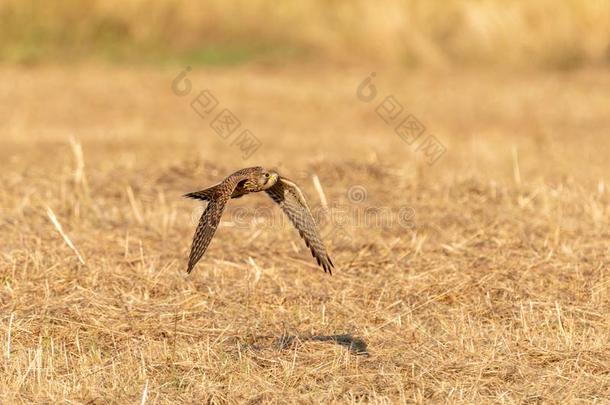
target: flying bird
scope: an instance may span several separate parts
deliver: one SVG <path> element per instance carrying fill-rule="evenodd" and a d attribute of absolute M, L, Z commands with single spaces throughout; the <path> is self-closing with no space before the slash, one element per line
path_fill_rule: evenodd
<path fill-rule="evenodd" d="M 319 235 L 315 222 L 303 194 L 297 185 L 293 182 L 273 171 L 268 171 L 261 167 L 252 167 L 239 170 L 229 176 L 219 183 L 203 190 L 186 194 L 185 197 L 206 201 L 208 204 L 201 217 L 194 235 L 187 269 L 187 273 L 191 273 L 194 267 L 206 251 L 215 233 L 226 205 L 231 198 L 239 198 L 247 194 L 264 191 L 278 204 L 292 223 L 296 228 L 319 265 L 331 275 L 334 266 Z"/>

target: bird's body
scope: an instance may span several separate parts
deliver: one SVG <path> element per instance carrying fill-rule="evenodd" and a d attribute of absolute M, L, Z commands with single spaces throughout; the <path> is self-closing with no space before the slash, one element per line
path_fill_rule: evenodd
<path fill-rule="evenodd" d="M 282 209 L 297 229 L 320 266 L 326 271 L 332 274 L 331 270 L 334 266 L 317 231 L 313 217 L 302 193 L 296 184 L 274 172 L 267 171 L 261 167 L 252 167 L 239 170 L 225 178 L 222 182 L 203 190 L 190 193 L 185 195 L 187 197 L 207 201 L 208 205 L 202 215 L 194 236 L 187 271 L 191 272 L 208 247 L 220 221 L 221 216 L 228 201 L 232 198 L 239 198 L 250 193 L 265 191 Z"/>

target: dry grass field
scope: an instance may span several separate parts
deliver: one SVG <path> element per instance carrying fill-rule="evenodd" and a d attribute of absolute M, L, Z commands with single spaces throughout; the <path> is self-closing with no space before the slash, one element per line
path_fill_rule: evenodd
<path fill-rule="evenodd" d="M 97 65 L 21 67 L 1 67 L 0 98 L 0 235 L 0 403 L 430 403 L 607 403 L 610 396 L 610 160 L 609 132 L 610 76 L 606 70 L 590 69 L 567 72 L 420 71 L 376 70 L 376 100 L 366 103 L 356 96 L 357 87 L 374 69 L 247 65 L 228 69 L 194 68 L 189 74 L 192 94 L 178 97 L 171 88 L 180 69 L 101 67 Z M 265 195 L 254 195 L 232 202 L 209 249 L 192 276 L 184 271 L 200 205 L 180 196 L 216 182 L 237 168 L 261 164 L 298 181 L 318 213 L 322 198 L 341 215 L 321 215 L 323 233 L 337 268 L 331 277 L 320 270 L 297 235 Z M 261 147 L 245 160 L 237 143 L 220 138 L 190 106 L 193 96 L 207 88 L 223 108 L 229 108 L 260 141 Z M 439 160 L 429 166 L 424 152 L 404 142 L 375 112 L 386 95 L 392 95 L 447 148 Z M 74 248 L 61 237 L 59 226 Z"/>

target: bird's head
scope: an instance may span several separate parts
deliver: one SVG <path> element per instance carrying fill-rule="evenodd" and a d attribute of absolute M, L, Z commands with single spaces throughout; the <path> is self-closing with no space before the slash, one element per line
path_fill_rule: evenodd
<path fill-rule="evenodd" d="M 263 169 L 260 174 L 258 178 L 258 184 L 262 191 L 268 189 L 274 185 L 275 185 L 279 178 L 279 174 L 278 173 L 274 171 L 270 171 Z"/>

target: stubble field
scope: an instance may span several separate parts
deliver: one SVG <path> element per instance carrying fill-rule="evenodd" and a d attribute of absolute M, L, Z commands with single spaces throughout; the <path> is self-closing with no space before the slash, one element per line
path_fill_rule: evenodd
<path fill-rule="evenodd" d="M 203 403 L 435 402 L 468 403 L 606 402 L 610 394 L 610 208 L 609 185 L 610 74 L 594 69 L 557 73 L 380 71 L 375 69 L 253 66 L 190 70 L 191 94 L 178 96 L 171 85 L 181 69 L 156 70 L 81 66 L 2 68 L 0 87 L 0 236 L 0 402 L 7 403 Z M 232 202 L 208 251 L 191 277 L 184 270 L 200 206 L 180 195 L 215 183 L 234 170 L 254 164 L 276 169 L 301 185 L 318 217 L 336 269 L 331 277 L 323 273 L 276 206 L 263 193 Z M 427 129 L 421 139 L 409 146 L 376 113 L 377 105 L 390 94 Z M 224 140 L 209 127 L 215 113 L 227 107 L 262 145 L 246 159 L 232 136 Z M 212 115 L 202 118 L 190 107 L 191 100 L 206 88 L 219 103 Z M 432 166 L 418 142 L 432 134 L 447 150 Z M 368 103 L 356 97 L 358 85 L 375 70 L 376 98 Z"/>

